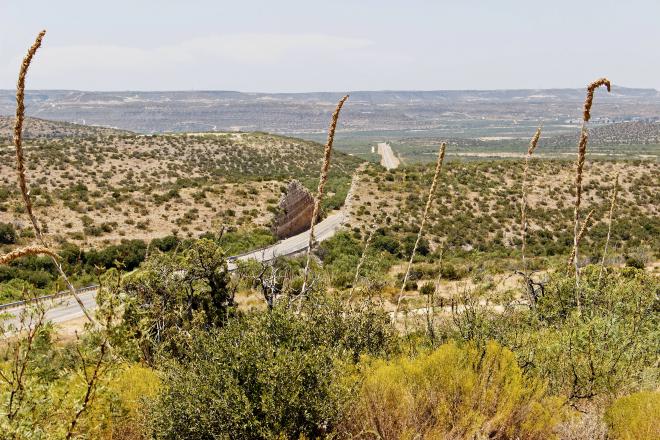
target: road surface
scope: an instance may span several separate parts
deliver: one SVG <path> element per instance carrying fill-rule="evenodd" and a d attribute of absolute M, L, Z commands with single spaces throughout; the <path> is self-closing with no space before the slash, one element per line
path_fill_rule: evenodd
<path fill-rule="evenodd" d="M 381 165 L 385 167 L 388 170 L 394 169 L 398 167 L 400 163 L 399 159 L 395 156 L 393 151 L 391 147 L 388 143 L 378 143 L 378 152 L 381 156 Z"/>
<path fill-rule="evenodd" d="M 229 269 L 233 271 L 237 267 L 234 261 L 254 259 L 258 261 L 269 261 L 279 256 L 291 255 L 305 250 L 308 244 L 309 230 L 279 242 L 266 248 L 238 256 L 229 258 Z M 51 300 L 45 304 L 48 309 L 46 313 L 46 320 L 55 323 L 67 322 L 84 316 L 82 310 L 72 296 L 66 296 Z M 329 216 L 315 226 L 315 238 L 318 242 L 331 238 L 342 225 L 345 219 L 345 215 L 343 211 Z M 93 311 L 96 307 L 96 289 L 79 293 L 79 296 L 88 310 Z M 12 324 L 17 325 L 19 321 L 18 317 L 25 306 L 19 306 L 12 309 L 0 310 L 0 314 L 7 313 L 12 316 L 4 321 L 5 326 Z"/>
<path fill-rule="evenodd" d="M 309 230 L 281 241 L 276 244 L 261 250 L 254 251 L 235 258 L 230 258 L 230 261 L 254 259 L 258 261 L 269 261 L 279 256 L 286 256 L 294 254 L 306 249 L 309 239 Z M 340 228 L 344 220 L 344 213 L 340 212 L 329 216 L 315 226 L 315 239 L 317 243 L 333 236 L 336 231 Z M 230 270 L 232 270 L 237 266 L 230 262 Z"/>

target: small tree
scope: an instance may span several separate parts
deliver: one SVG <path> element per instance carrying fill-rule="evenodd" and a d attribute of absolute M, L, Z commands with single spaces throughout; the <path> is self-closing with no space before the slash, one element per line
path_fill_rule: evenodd
<path fill-rule="evenodd" d="M 164 350 L 176 357 L 185 356 L 185 352 L 190 340 L 190 332 L 197 327 L 207 329 L 224 325 L 235 305 L 233 293 L 229 288 L 229 275 L 223 251 L 215 242 L 205 239 L 195 241 L 181 254 L 174 255 L 155 253 L 134 273 L 126 277 L 118 290 L 119 295 L 125 294 L 127 303 L 124 314 L 124 324 L 137 339 L 144 359 L 152 363 L 158 350 Z"/>

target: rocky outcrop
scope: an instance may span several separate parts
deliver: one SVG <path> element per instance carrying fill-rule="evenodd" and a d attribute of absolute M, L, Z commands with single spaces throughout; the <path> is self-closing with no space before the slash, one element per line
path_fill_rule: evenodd
<path fill-rule="evenodd" d="M 274 224 L 274 232 L 278 239 L 284 239 L 302 232 L 309 229 L 314 207 L 314 197 L 301 183 L 296 180 L 292 180 L 289 184 L 286 192 L 282 197 L 279 204 L 280 212 L 276 217 Z"/>

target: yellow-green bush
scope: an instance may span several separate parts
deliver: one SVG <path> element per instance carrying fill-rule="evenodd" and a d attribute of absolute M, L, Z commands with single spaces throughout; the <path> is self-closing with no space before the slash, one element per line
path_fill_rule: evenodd
<path fill-rule="evenodd" d="M 148 438 L 142 411 L 144 400 L 155 396 L 158 391 L 160 382 L 154 370 L 134 364 L 122 366 L 102 379 L 87 410 L 79 418 L 74 435 L 84 434 L 83 438 L 112 439 L 144 439 Z M 64 438 L 74 413 L 79 409 L 86 385 L 80 374 L 71 373 L 50 384 L 46 391 L 48 397 L 33 417 L 31 430 L 40 432 L 48 438 Z M 28 435 L 21 434 L 26 438 L 32 438 Z M 20 434 L 17 438 L 23 438 Z"/>
<path fill-rule="evenodd" d="M 98 405 L 99 410 L 109 413 L 105 416 L 110 420 L 101 438 L 114 439 L 148 439 L 144 410 L 147 399 L 154 398 L 160 388 L 160 380 L 155 371 L 147 367 L 138 364 L 134 364 L 122 369 L 108 381 L 105 396 L 105 405 Z"/>
<path fill-rule="evenodd" d="M 605 414 L 605 419 L 607 423 L 611 434 L 613 438 L 623 440 L 656 440 L 660 438 L 660 392 L 656 391 L 642 391 L 617 399 L 607 410 Z"/>
<path fill-rule="evenodd" d="M 555 439 L 554 428 L 563 419 L 562 398 L 548 396 L 543 382 L 523 375 L 512 352 L 494 343 L 488 343 L 484 350 L 470 346 L 462 347 L 450 342 L 432 352 L 413 359 L 402 357 L 391 361 L 377 360 L 367 371 L 357 400 L 341 429 L 345 435 L 366 434 L 367 438 L 392 439 L 409 439 L 418 438 L 433 439 L 482 437 L 504 439 L 514 438 L 537 439 Z"/>

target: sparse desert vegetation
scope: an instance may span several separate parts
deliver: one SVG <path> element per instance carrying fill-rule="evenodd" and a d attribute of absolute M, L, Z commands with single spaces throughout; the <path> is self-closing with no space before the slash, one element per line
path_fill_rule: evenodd
<path fill-rule="evenodd" d="M 540 129 L 519 161 L 444 161 L 451 144 L 441 144 L 435 166 L 419 162 L 390 170 L 332 150 L 343 97 L 332 116 L 326 145 L 263 133 L 213 133 L 144 135 L 73 127 L 32 120 L 31 137 L 23 139 L 24 83 L 29 64 L 41 43 L 45 30 L 29 51 L 20 71 L 13 145 L 0 152 L 0 302 L 24 299 L 24 304 L 0 314 L 0 436 L 10 439 L 476 439 L 657 439 L 660 336 L 658 253 L 660 171 L 656 160 L 590 160 L 587 133 L 595 88 L 611 83 L 604 78 L 589 84 L 576 161 L 535 159 Z M 309 230 L 313 231 L 317 214 L 343 208 L 345 226 L 323 241 L 310 232 L 303 254 L 246 260 L 228 257 L 275 242 L 270 226 L 281 192 L 293 177 L 317 192 Z M 85 324 L 52 324 L 44 294 L 56 292 L 66 283 L 87 318 Z M 72 285 L 93 284 L 94 296 L 85 305 Z"/>
<path fill-rule="evenodd" d="M 50 235 L 60 242 L 69 242 L 84 246 L 115 244 L 124 239 L 150 240 L 177 232 L 183 236 L 195 236 L 208 231 L 218 231 L 222 228 L 269 227 L 282 192 L 288 180 L 296 177 L 311 189 L 315 186 L 314 177 L 322 159 L 322 148 L 316 143 L 260 133 L 139 136 L 133 135 L 97 136 L 78 138 L 26 139 L 26 155 L 29 166 L 31 190 L 35 205 Z M 15 185 L 12 168 L 13 150 L 9 147 L 1 150 L 0 223 L 13 224 L 19 235 L 30 232 L 22 216 L 23 210 Z M 342 204 L 350 183 L 352 172 L 361 162 L 338 152 L 329 185 L 329 197 L 324 209 L 336 209 Z"/>

